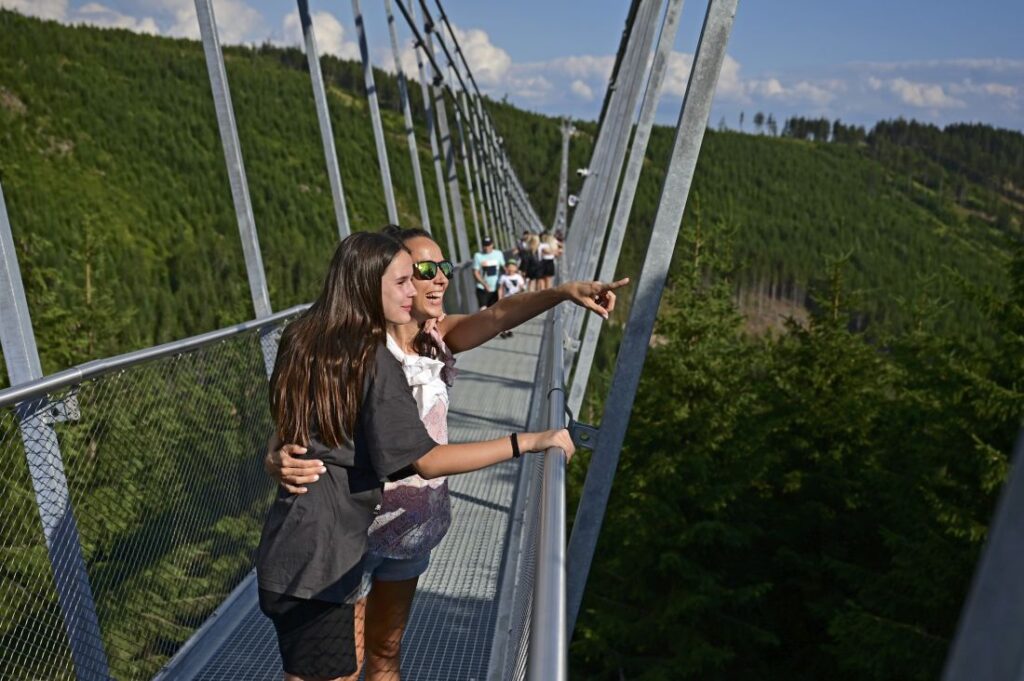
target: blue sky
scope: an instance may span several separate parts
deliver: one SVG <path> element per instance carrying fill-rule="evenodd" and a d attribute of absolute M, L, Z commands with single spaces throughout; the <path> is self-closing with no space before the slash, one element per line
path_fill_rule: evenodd
<path fill-rule="evenodd" d="M 868 125 L 879 119 L 901 116 L 942 124 L 973 120 L 1024 131 L 1024 3 L 1020 0 L 988 0 L 976 3 L 920 0 L 839 2 L 800 0 L 741 0 L 726 63 L 720 80 L 711 123 L 738 127 L 740 111 L 745 112 L 747 131 L 754 112 L 772 113 L 780 121 L 791 115 L 823 116 Z M 447 0 L 445 7 L 460 33 L 482 88 L 531 110 L 591 119 L 597 115 L 629 2 L 625 0 Z M 193 0 L 0 0 L 0 5 L 70 23 L 84 22 L 176 36 L 197 36 Z M 296 42 L 299 37 L 293 2 L 286 0 L 214 0 L 222 37 L 226 42 Z M 705 3 L 693 0 L 686 4 L 659 116 L 660 123 L 672 123 L 677 114 Z M 350 0 L 310 0 L 321 48 L 347 57 L 357 56 Z M 391 64 L 381 0 L 362 0 L 373 59 L 387 68 Z"/>

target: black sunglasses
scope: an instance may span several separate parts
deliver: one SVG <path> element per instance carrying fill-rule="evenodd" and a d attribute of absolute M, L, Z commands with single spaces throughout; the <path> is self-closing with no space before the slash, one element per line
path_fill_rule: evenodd
<path fill-rule="evenodd" d="M 430 280 L 436 278 L 438 268 L 447 279 L 451 279 L 453 273 L 454 267 L 450 260 L 434 261 L 424 260 L 413 263 L 413 274 L 414 278 L 422 280 Z"/>

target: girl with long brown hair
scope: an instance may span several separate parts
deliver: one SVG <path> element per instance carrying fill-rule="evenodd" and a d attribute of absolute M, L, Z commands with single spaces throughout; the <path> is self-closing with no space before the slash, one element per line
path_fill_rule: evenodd
<path fill-rule="evenodd" d="M 304 494 L 292 494 L 282 487 L 268 514 L 258 550 L 257 573 L 261 608 L 274 622 L 287 681 L 338 680 L 357 671 L 353 603 L 359 591 L 368 530 L 381 500 L 382 481 L 405 478 L 413 472 L 426 479 L 475 470 L 512 458 L 522 452 L 561 447 L 569 456 L 575 450 L 566 430 L 520 433 L 487 441 L 455 445 L 437 444 L 420 419 L 416 403 L 397 358 L 387 348 L 387 338 L 409 323 L 416 290 L 412 282 L 413 261 L 406 246 L 387 234 L 355 233 L 341 242 L 332 260 L 322 292 L 312 306 L 283 333 L 271 382 L 271 408 L 278 440 L 303 444 L 323 465 L 319 483 Z"/>
<path fill-rule="evenodd" d="M 390 226 L 385 231 L 401 239 L 413 256 L 413 283 L 417 291 L 412 310 L 413 321 L 389 334 L 388 348 L 399 359 L 420 410 L 420 416 L 431 435 L 440 442 L 447 442 L 448 389 L 454 381 L 454 353 L 472 349 L 563 301 L 572 301 L 604 316 L 614 308 L 616 290 L 629 280 L 606 284 L 598 282 L 569 282 L 540 293 L 521 294 L 474 315 L 443 315 L 443 300 L 453 268 L 429 233 L 421 229 Z M 357 651 L 365 647 L 366 680 L 398 681 L 402 638 L 419 578 L 428 568 L 431 551 L 446 534 L 451 519 L 447 485 L 443 478 L 424 480 L 415 475 L 386 484 L 381 509 L 370 528 L 363 591 L 368 597 L 358 601 L 356 608 Z M 305 494 L 308 485 L 315 486 L 321 465 L 312 452 L 307 459 L 305 448 L 273 442 L 265 460 L 266 470 L 290 492 Z M 357 633 L 363 631 L 362 646 Z"/>

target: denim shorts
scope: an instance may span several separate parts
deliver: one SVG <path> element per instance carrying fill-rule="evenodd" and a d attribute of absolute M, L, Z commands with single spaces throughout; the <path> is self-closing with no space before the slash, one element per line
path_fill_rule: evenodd
<path fill-rule="evenodd" d="M 430 550 L 423 554 L 407 559 L 400 559 L 390 558 L 374 554 L 366 554 L 363 560 L 363 578 L 359 598 L 365 598 L 369 593 L 374 580 L 393 582 L 416 578 L 423 574 L 428 568 L 430 559 Z"/>

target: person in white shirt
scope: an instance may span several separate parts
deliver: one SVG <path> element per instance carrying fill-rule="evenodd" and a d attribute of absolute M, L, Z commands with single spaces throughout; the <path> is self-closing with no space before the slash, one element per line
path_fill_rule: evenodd
<path fill-rule="evenodd" d="M 510 260 L 506 265 L 504 273 L 499 276 L 498 283 L 498 296 L 499 300 L 511 295 L 519 293 L 526 289 L 526 283 L 525 278 L 518 272 L 518 264 L 516 260 Z M 510 329 L 499 333 L 500 337 L 505 338 L 511 337 L 513 333 Z"/>

